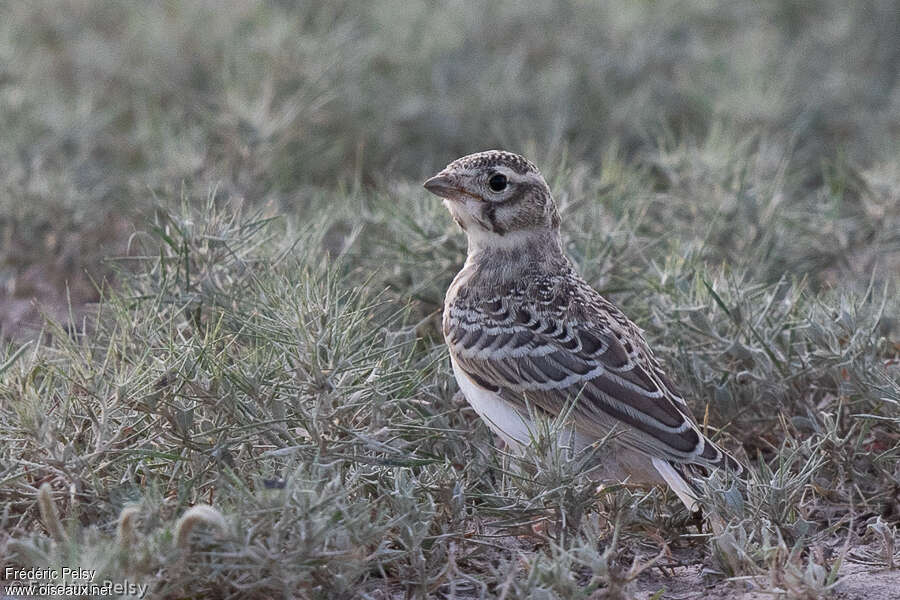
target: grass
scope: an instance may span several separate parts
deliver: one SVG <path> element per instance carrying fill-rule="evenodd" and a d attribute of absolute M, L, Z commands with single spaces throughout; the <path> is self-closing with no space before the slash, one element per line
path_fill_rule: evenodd
<path fill-rule="evenodd" d="M 647 598 L 704 588 L 709 597 L 733 597 L 749 589 L 788 598 L 859 597 L 858 565 L 875 572 L 895 566 L 900 507 L 900 302 L 897 298 L 900 240 L 896 32 L 899 15 L 890 4 L 794 3 L 769 4 L 670 2 L 601 6 L 559 1 L 539 10 L 515 3 L 330 3 L 321 5 L 166 3 L 139 6 L 75 2 L 6 6 L 10 16 L 0 27 L 0 179 L 0 322 L 7 337 L 0 354 L 0 567 L 98 568 L 96 579 L 148 583 L 154 597 L 358 597 Z M 679 383 L 708 433 L 750 465 L 741 494 L 727 481 L 710 480 L 705 505 L 725 518 L 722 531 L 701 533 L 673 494 L 614 485 L 598 490 L 552 443 L 556 424 L 548 423 L 525 457 L 509 456 L 456 394 L 438 324 L 443 293 L 465 257 L 465 241 L 442 206 L 420 189 L 418 181 L 460 154 L 495 145 L 523 152 L 539 163 L 561 208 L 566 249 L 588 280 L 638 322 Z"/>

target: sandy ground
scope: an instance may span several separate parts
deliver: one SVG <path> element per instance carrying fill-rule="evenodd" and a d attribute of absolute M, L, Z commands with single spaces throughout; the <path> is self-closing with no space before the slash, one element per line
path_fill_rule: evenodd
<path fill-rule="evenodd" d="M 770 587 L 767 581 L 760 581 L 761 586 L 755 586 L 751 580 L 735 581 L 706 579 L 701 574 L 701 565 L 674 568 L 667 576 L 657 569 L 647 570 L 637 582 L 637 599 L 644 600 L 663 590 L 662 598 L 669 600 L 696 600 L 700 599 L 717 600 L 770 600 L 774 598 L 798 598 L 788 594 L 779 596 L 763 590 Z M 831 594 L 825 597 L 837 600 L 900 600 L 900 567 L 890 571 L 882 565 L 855 562 L 852 558 L 845 561 L 839 571 L 839 579 Z M 872 554 L 878 551 L 873 547 L 861 546 L 850 551 L 850 555 Z M 816 595 L 798 597 L 813 600 Z"/>

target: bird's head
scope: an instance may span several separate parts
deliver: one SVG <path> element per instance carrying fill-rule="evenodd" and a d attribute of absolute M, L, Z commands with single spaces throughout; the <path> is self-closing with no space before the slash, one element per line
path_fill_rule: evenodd
<path fill-rule="evenodd" d="M 436 175 L 425 182 L 424 187 L 433 194 L 444 198 L 444 203 L 460 227 L 466 231 L 471 245 L 476 242 L 479 246 L 507 245 L 515 238 L 537 235 L 556 234 L 559 227 L 559 216 L 548 185 L 533 163 L 519 155 L 499 150 L 492 150 L 465 156 L 454 161 Z"/>

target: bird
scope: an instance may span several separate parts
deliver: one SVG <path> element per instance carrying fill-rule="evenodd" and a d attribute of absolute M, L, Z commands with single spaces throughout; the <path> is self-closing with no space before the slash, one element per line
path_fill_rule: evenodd
<path fill-rule="evenodd" d="M 466 262 L 447 289 L 443 308 L 442 328 L 454 376 L 464 397 L 481 419 L 513 449 L 524 449 L 536 435 L 535 415 L 569 419 L 570 438 L 560 441 L 579 451 L 600 446 L 601 456 L 591 474 L 592 479 L 671 488 L 691 513 L 699 512 L 698 491 L 692 477 L 721 468 L 739 475 L 743 467 L 702 433 L 684 398 L 650 348 L 640 328 L 618 308 L 589 285 L 564 252 L 560 235 L 560 215 L 547 183 L 534 163 L 516 153 L 493 149 L 460 157 L 423 183 L 426 190 L 439 197 L 467 238 Z"/>

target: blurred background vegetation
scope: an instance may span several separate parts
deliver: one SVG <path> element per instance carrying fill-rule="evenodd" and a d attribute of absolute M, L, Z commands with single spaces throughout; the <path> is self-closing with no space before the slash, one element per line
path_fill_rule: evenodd
<path fill-rule="evenodd" d="M 782 597 L 817 599 L 834 590 L 837 573 L 855 581 L 849 597 L 874 597 L 864 585 L 897 586 L 865 571 L 893 564 L 900 528 L 900 67 L 900 10 L 896 2 L 647 0 L 638 2 L 288 1 L 0 2 L 0 501 L 0 566 L 88 566 L 109 577 L 152 583 L 157 597 L 424 597 L 432 594 L 555 598 L 652 596 L 662 588 L 694 592 L 706 584 L 677 570 L 698 564 L 717 586 L 728 575 Z M 613 488 L 599 491 L 543 440 L 524 458 L 533 476 L 519 477 L 475 415 L 459 402 L 437 324 L 443 293 L 465 257 L 465 238 L 420 182 L 461 154 L 498 147 L 526 154 L 543 169 L 561 209 L 566 250 L 589 281 L 633 317 L 678 380 L 707 431 L 750 465 L 744 504 L 736 506 L 722 489 L 711 489 L 703 502 L 726 516 L 727 529 L 710 538 L 685 534 L 692 519 L 670 494 Z M 188 513 L 210 536 L 193 535 L 184 510 L 203 501 L 221 511 Z M 664 578 L 637 567 L 656 554 L 668 561 Z"/>
<path fill-rule="evenodd" d="M 746 143 L 790 204 L 804 214 L 798 228 L 820 211 L 882 210 L 857 198 L 869 187 L 896 218 L 900 124 L 900 13 L 895 2 L 776 1 L 510 2 L 471 3 L 412 0 L 365 2 L 72 2 L 4 3 L 0 39 L 0 321 L 7 336 L 40 321 L 30 299 L 38 298 L 57 319 L 66 315 L 67 294 L 75 306 L 97 298 L 92 281 L 106 275 L 100 259 L 125 252 L 127 239 L 159 198 L 179 196 L 183 185 L 204 195 L 210 189 L 299 215 L 309 210 L 313 188 L 377 186 L 399 178 L 418 181 L 459 155 L 495 146 L 528 153 L 548 171 L 562 160 L 599 166 L 610 152 L 645 170 L 655 192 L 679 187 L 679 146 L 705 147 L 711 170 L 736 159 L 729 147 Z M 849 229 L 846 244 L 877 233 Z M 733 243 L 756 233 L 735 229 Z M 705 197 L 677 198 L 687 204 L 703 204 Z"/>

